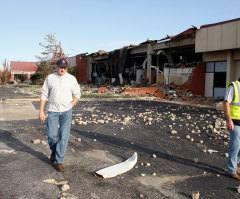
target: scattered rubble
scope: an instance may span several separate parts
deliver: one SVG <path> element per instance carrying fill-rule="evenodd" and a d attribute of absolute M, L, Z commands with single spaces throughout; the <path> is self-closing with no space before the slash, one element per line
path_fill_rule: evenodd
<path fill-rule="evenodd" d="M 66 191 L 70 189 L 70 186 L 66 184 L 65 184 L 61 186 L 61 191 L 65 192 Z"/>
<path fill-rule="evenodd" d="M 35 139 L 31 141 L 33 142 L 32 143 L 34 144 L 38 144 L 42 141 L 39 139 Z"/>
<path fill-rule="evenodd" d="M 200 195 L 201 194 L 197 191 L 193 191 L 195 192 L 192 192 L 192 199 L 199 199 Z"/>
<path fill-rule="evenodd" d="M 171 133 L 172 134 L 177 134 L 177 131 L 176 130 L 172 130 Z"/>
<path fill-rule="evenodd" d="M 195 158 L 193 159 L 194 163 L 198 163 L 199 159 L 198 161 L 198 158 Z"/>
<path fill-rule="evenodd" d="M 81 86 L 81 90 L 83 94 L 104 94 L 112 96 L 118 96 L 145 97 L 155 97 L 159 99 L 163 99 L 173 101 L 199 101 L 199 102 L 208 104 L 211 103 L 216 104 L 215 100 L 192 94 L 192 93 L 189 89 L 179 86 L 172 84 L 167 85 L 163 85 L 144 87 L 143 86 L 139 88 L 139 85 L 133 85 L 129 86 L 129 85 L 121 87 L 122 86 L 114 86 L 110 84 L 108 85 L 98 85 L 90 84 L 86 83 L 88 84 L 82 84 Z M 218 110 L 222 110 L 220 105 L 217 106 Z"/>
<path fill-rule="evenodd" d="M 218 151 L 210 149 L 208 149 L 208 151 L 211 155 L 213 153 L 217 153 Z"/>
<path fill-rule="evenodd" d="M 60 181 L 58 182 L 54 179 L 46 179 L 48 180 L 43 180 L 44 183 L 46 183 L 58 185 L 65 185 L 69 182 L 67 181 Z"/>
<path fill-rule="evenodd" d="M 115 114 L 115 112 L 107 112 L 103 110 L 99 110 L 95 107 L 88 108 L 84 108 L 83 113 L 74 114 L 72 122 L 75 125 L 83 125 L 84 121 L 88 125 L 95 124 L 108 125 L 112 123 L 117 124 L 120 131 L 131 128 L 131 126 L 137 125 L 154 126 L 159 129 L 170 132 L 171 135 L 177 135 L 177 137 L 168 136 L 171 138 L 185 138 L 190 141 L 199 145 L 200 143 L 204 147 L 203 143 L 207 144 L 208 140 L 220 146 L 228 147 L 230 138 L 226 125 L 225 117 L 223 111 L 220 111 L 217 115 L 214 110 L 209 109 L 204 113 L 198 114 L 198 108 L 192 107 L 185 107 L 183 112 L 183 107 L 179 107 L 175 109 L 170 109 L 167 104 L 164 111 L 159 111 L 157 107 L 148 109 L 149 108 L 143 109 L 139 108 L 136 110 L 131 106 L 125 107 L 134 112 L 125 113 L 123 115 Z M 163 120 L 170 121 L 163 126 L 157 126 Z M 213 151 L 206 149 L 200 149 L 205 152 L 213 153 Z M 117 110 L 123 111 L 123 107 L 119 106 Z M 207 137 L 206 141 L 204 141 L 202 136 Z M 198 125 L 198 122 L 201 122 L 201 126 Z M 117 135 L 115 131 L 112 135 Z M 188 109 L 192 111 L 190 113 Z"/>
<path fill-rule="evenodd" d="M 16 152 L 17 151 L 13 150 L 2 149 L 1 151 L 0 149 L 0 153 L 12 154 L 16 154 Z"/>
<path fill-rule="evenodd" d="M 237 192 L 240 193 L 240 185 L 237 187 L 236 188 Z"/>
<path fill-rule="evenodd" d="M 43 139 L 41 142 L 43 145 L 47 145 L 47 144 Z"/>

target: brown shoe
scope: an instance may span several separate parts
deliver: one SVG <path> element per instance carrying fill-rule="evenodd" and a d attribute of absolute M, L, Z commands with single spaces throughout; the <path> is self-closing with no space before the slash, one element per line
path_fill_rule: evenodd
<path fill-rule="evenodd" d="M 57 163 L 57 171 L 60 172 L 64 172 L 65 169 L 64 168 L 63 164 L 59 163 Z M 240 178 L 240 177 L 239 176 L 239 178 Z"/>
<path fill-rule="evenodd" d="M 240 181 L 240 177 L 236 172 L 235 174 L 231 174 L 230 177 L 232 178 Z"/>
<path fill-rule="evenodd" d="M 50 157 L 50 160 L 53 164 L 56 160 L 56 153 L 54 152 L 53 151 Z"/>

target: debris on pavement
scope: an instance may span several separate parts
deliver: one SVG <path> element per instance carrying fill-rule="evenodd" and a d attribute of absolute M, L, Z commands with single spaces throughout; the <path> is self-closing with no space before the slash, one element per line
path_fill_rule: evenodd
<path fill-rule="evenodd" d="M 47 144 L 43 139 L 41 142 L 43 145 L 47 145 Z"/>
<path fill-rule="evenodd" d="M 197 191 L 193 191 L 195 192 L 192 192 L 192 199 L 199 199 L 200 195 L 201 194 Z"/>
<path fill-rule="evenodd" d="M 195 158 L 193 159 L 194 163 L 198 163 L 199 159 L 198 161 L 198 158 Z"/>
<path fill-rule="evenodd" d="M 61 191 L 65 192 L 66 191 L 70 189 L 70 186 L 67 184 L 65 184 L 61 186 Z"/>
<path fill-rule="evenodd" d="M 38 144 L 42 141 L 39 139 L 35 139 L 31 141 L 33 142 L 32 143 L 34 144 Z"/>
<path fill-rule="evenodd" d="M 163 84 L 159 85 L 151 85 L 147 87 L 136 85 L 115 86 L 111 84 L 104 85 L 84 84 L 81 85 L 81 90 L 83 94 L 90 94 L 92 93 L 109 95 L 116 96 L 122 96 L 143 97 L 155 97 L 158 99 L 163 99 L 169 101 L 193 101 L 201 103 L 210 104 L 214 104 L 214 105 L 217 109 L 218 110 L 222 110 L 222 108 L 221 103 L 217 103 L 217 105 L 214 99 L 203 97 L 204 96 L 195 95 L 188 89 L 182 86 L 180 86 L 176 85 L 172 83 L 167 85 Z"/>
<path fill-rule="evenodd" d="M 106 168 L 100 170 L 95 172 L 96 175 L 97 173 L 97 176 L 100 176 L 104 178 L 111 178 L 122 174 L 130 170 L 134 167 L 137 162 L 137 154 L 135 151 L 134 153 L 130 158 L 123 162 Z"/>
<path fill-rule="evenodd" d="M 222 147 L 224 142 L 229 142 L 229 137 L 224 120 L 223 113 L 214 111 L 210 109 L 205 109 L 201 110 L 197 107 L 185 106 L 179 106 L 171 103 L 151 102 L 132 100 L 127 103 L 120 101 L 114 103 L 110 100 L 104 101 L 104 107 L 101 101 L 86 102 L 76 107 L 73 116 L 73 121 L 77 121 L 74 126 L 70 135 L 72 140 L 68 157 L 76 156 L 80 158 L 79 152 L 83 147 L 87 146 L 87 150 L 101 148 L 105 148 L 105 144 L 114 141 L 114 145 L 106 147 L 112 153 L 116 151 L 117 153 L 116 157 L 120 155 L 123 147 L 127 147 L 138 150 L 144 166 L 134 166 L 139 169 L 124 175 L 128 175 L 134 176 L 143 174 L 143 180 L 147 179 L 156 180 L 161 178 L 161 174 L 164 175 L 167 169 L 162 167 L 162 162 L 166 162 L 164 156 L 161 154 L 165 152 L 170 157 L 175 155 L 178 158 L 182 152 L 180 146 L 189 145 L 195 150 L 186 157 L 190 160 L 188 165 L 182 165 L 193 170 L 190 171 L 202 172 L 206 169 L 211 175 L 212 171 L 207 167 L 203 166 L 209 158 L 207 154 L 200 153 L 204 148 L 206 153 L 209 148 L 220 151 L 210 159 L 214 160 L 219 159 L 219 162 L 213 162 L 213 166 L 225 159 L 224 155 L 228 147 Z M 70 165 L 75 164 L 73 168 L 69 166 L 69 169 L 74 177 L 77 175 L 81 176 L 83 172 L 96 170 L 109 165 L 104 160 L 102 164 L 95 164 L 89 169 L 90 162 L 78 165 L 70 159 Z M 159 142 L 163 134 L 164 141 L 171 137 L 170 143 L 174 142 L 183 144 L 172 148 L 163 142 Z M 73 188 L 71 185 L 71 192 L 78 193 L 75 189 L 78 183 L 85 183 L 77 178 L 72 178 Z M 131 195 L 136 197 L 143 193 L 145 198 L 149 198 L 149 192 L 143 192 L 143 189 L 139 189 Z M 143 143 L 143 147 L 149 148 L 152 146 L 151 150 L 147 153 L 140 154 L 138 146 Z M 175 167 L 178 163 L 173 162 L 173 174 L 179 172 L 180 168 Z M 193 159 L 197 156 L 201 162 L 198 166 L 194 164 Z M 87 126 L 78 126 L 78 122 L 87 122 Z M 94 178 L 88 176 L 87 180 L 92 181 L 91 184 L 94 184 Z M 124 126 L 121 124 L 127 120 L 131 122 Z M 117 161 L 120 162 L 118 158 L 113 161 L 109 161 L 110 165 Z M 139 129 L 144 128 L 145 123 L 147 125 L 143 132 L 139 132 Z M 158 147 L 154 147 L 158 144 L 163 151 L 158 152 Z M 72 154 L 71 150 L 73 146 L 77 153 Z M 211 180 L 216 180 L 216 174 L 211 176 Z M 45 153 L 49 154 L 46 147 L 42 147 Z M 40 150 L 38 145 L 31 145 L 31 147 L 37 146 L 36 151 Z M 185 189 L 183 191 L 191 194 L 192 191 Z M 33 140 L 30 138 L 26 140 L 27 144 Z M 151 163 L 150 167 L 145 167 L 147 162 Z M 190 135 L 190 140 L 186 140 L 186 135 Z M 168 96 L 175 94 L 177 92 L 170 92 Z M 47 171 L 45 175 L 54 174 Z M 200 144 L 202 139 L 204 141 L 204 145 Z M 194 142 L 190 142 L 191 138 L 194 138 Z M 122 184 L 130 178 L 127 177 Z M 182 139 L 177 141 L 177 136 Z M 112 185 L 112 180 L 107 182 Z M 91 142 L 96 138 L 97 142 Z M 121 127 L 125 130 L 120 132 Z M 105 123 L 98 123 L 98 120 Z M 208 185 L 204 184 L 203 189 Z M 120 143 L 115 143 L 115 141 L 120 141 Z M 115 150 L 114 146 L 119 146 Z M 156 173 L 160 177 L 155 177 Z M 152 188 L 150 192 L 155 192 Z M 201 188 L 201 198 L 203 193 Z M 79 136 L 82 142 L 79 142 Z M 66 175 L 70 175 L 69 171 Z M 96 194 L 96 198 L 100 195 Z M 110 122 L 107 125 L 106 121 Z M 160 173 L 159 168 L 162 168 Z"/>
<path fill-rule="evenodd" d="M 156 176 L 156 173 L 152 173 L 152 176 Z"/>
<path fill-rule="evenodd" d="M 65 185 L 69 182 L 67 181 L 60 181 L 58 182 L 54 179 L 46 179 L 48 180 L 43 180 L 44 183 L 46 183 L 58 185 Z"/>
<path fill-rule="evenodd" d="M 14 154 L 16 154 L 16 152 L 17 151 L 13 150 L 2 149 L 1 151 L 0 149 L 0 153 Z"/>
<path fill-rule="evenodd" d="M 236 188 L 237 192 L 240 193 L 240 185 L 237 187 Z"/>
<path fill-rule="evenodd" d="M 213 153 L 217 153 L 218 151 L 210 149 L 208 149 L 208 151 L 211 155 Z"/>

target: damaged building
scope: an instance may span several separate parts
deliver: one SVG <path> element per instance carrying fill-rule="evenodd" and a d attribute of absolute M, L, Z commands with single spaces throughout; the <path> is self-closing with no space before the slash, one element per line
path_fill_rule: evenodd
<path fill-rule="evenodd" d="M 191 28 L 173 37 L 169 37 L 159 40 L 148 40 L 136 46 L 132 45 L 121 48 L 110 52 L 101 51 L 87 55 L 75 56 L 78 63 L 76 68 L 80 68 L 79 73 L 86 74 L 86 78 L 77 78 L 79 83 L 83 83 L 86 79 L 98 85 L 103 84 L 123 85 L 127 84 L 131 85 L 140 86 L 168 84 L 172 83 L 178 85 L 186 84 L 188 86 L 192 79 L 192 72 L 202 59 L 201 53 L 195 53 L 195 36 L 196 28 Z M 197 88 L 195 94 L 203 95 L 204 91 L 203 89 L 204 80 L 200 89 L 200 92 Z M 199 87 L 200 83 L 198 82 L 195 86 Z M 199 67 L 203 67 L 201 64 Z"/>
<path fill-rule="evenodd" d="M 219 23 L 204 25 L 199 28 L 192 27 L 174 36 L 168 36 L 159 40 L 148 40 L 138 45 L 134 45 L 124 46 L 123 48 L 108 52 L 101 50 L 91 54 L 82 54 L 75 56 L 76 61 L 77 73 L 76 77 L 79 83 L 91 82 L 97 85 L 132 85 L 132 87 L 141 87 L 153 85 L 169 85 L 174 84 L 190 90 L 193 94 L 207 97 L 220 98 L 224 97 L 225 88 L 228 83 L 238 78 L 240 69 L 239 59 L 240 55 L 239 49 L 240 43 L 240 18 Z"/>

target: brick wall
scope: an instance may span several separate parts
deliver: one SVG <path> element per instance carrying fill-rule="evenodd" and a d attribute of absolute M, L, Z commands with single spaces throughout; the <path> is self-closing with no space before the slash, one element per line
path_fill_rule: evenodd
<path fill-rule="evenodd" d="M 190 82 L 188 83 L 184 83 L 182 86 L 189 89 L 193 94 L 198 95 L 204 96 L 205 82 L 205 63 L 199 62 L 197 66 L 196 66 L 192 72 L 192 78 Z"/>

